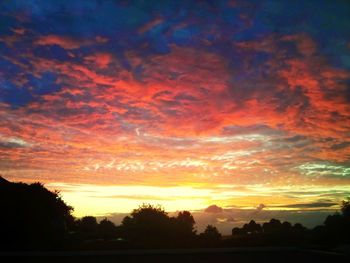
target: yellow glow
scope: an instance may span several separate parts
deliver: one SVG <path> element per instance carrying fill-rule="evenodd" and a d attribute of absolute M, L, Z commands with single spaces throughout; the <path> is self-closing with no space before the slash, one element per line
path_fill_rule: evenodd
<path fill-rule="evenodd" d="M 148 203 L 156 205 L 160 205 L 170 211 L 183 210 L 193 210 L 207 206 L 210 199 L 211 191 L 207 189 L 197 189 L 190 187 L 164 187 L 142 186 L 105 186 L 83 185 L 49 184 L 47 186 L 52 189 L 59 189 L 64 200 L 75 208 L 74 214 L 79 217 L 86 215 L 103 215 L 116 212 L 127 213 L 133 208 L 136 208 L 143 203 Z"/>
<path fill-rule="evenodd" d="M 75 208 L 74 215 L 78 217 L 88 215 L 101 216 L 113 213 L 129 213 L 133 209 L 144 203 L 163 206 L 166 211 L 195 210 L 202 210 L 210 205 L 215 204 L 225 208 L 235 207 L 243 209 L 255 209 L 258 205 L 262 203 L 266 205 L 266 209 L 275 210 L 281 209 L 284 205 L 300 203 L 300 199 L 295 199 L 290 194 L 297 191 L 303 198 L 303 202 L 315 202 L 318 200 L 320 193 L 330 193 L 336 190 L 350 191 L 350 186 L 346 186 L 322 187 L 318 186 L 300 187 L 280 187 L 276 188 L 259 185 L 253 185 L 248 187 L 240 186 L 221 185 L 181 186 L 170 187 L 137 185 L 133 186 L 121 185 L 108 186 L 102 185 L 78 184 L 52 183 L 45 185 L 51 189 L 55 189 L 59 190 L 64 200 L 69 204 Z M 294 210 L 298 208 L 283 208 L 286 210 Z"/>

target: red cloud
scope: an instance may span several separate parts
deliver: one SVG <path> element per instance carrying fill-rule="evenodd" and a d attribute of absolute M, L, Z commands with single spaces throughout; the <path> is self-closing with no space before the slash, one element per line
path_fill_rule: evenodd
<path fill-rule="evenodd" d="M 90 55 L 85 58 L 86 61 L 91 62 L 97 65 L 100 69 L 104 69 L 105 68 L 110 64 L 112 60 L 112 56 L 110 54 L 106 53 L 95 53 L 97 54 Z"/>
<path fill-rule="evenodd" d="M 36 45 L 44 46 L 49 45 L 57 45 L 65 49 L 70 50 L 78 49 L 79 48 L 86 45 L 91 45 L 97 43 L 101 43 L 101 44 L 105 43 L 109 40 L 108 39 L 98 36 L 93 40 L 86 39 L 80 40 L 65 36 L 53 35 L 48 35 L 44 36 L 40 36 L 35 42 Z"/>
<path fill-rule="evenodd" d="M 52 35 L 48 35 L 46 36 L 41 36 L 36 42 L 36 44 L 41 45 L 58 45 L 63 48 L 66 49 L 75 49 L 80 48 L 83 44 L 83 43 L 71 38 L 62 36 Z"/>
<path fill-rule="evenodd" d="M 153 20 L 148 23 L 147 23 L 138 30 L 138 33 L 141 34 L 142 34 L 150 30 L 154 27 L 162 23 L 163 21 L 163 19 L 159 18 L 157 18 Z"/>
<path fill-rule="evenodd" d="M 290 35 L 282 37 L 281 40 L 295 42 L 299 52 L 303 55 L 308 56 L 312 56 L 317 50 L 315 42 L 308 36 L 305 34 L 298 34 L 296 35 Z"/>

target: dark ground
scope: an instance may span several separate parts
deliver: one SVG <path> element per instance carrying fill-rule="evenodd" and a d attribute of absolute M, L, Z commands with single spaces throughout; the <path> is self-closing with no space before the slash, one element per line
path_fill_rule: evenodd
<path fill-rule="evenodd" d="M 169 250 L 146 250 L 112 251 L 52 252 L 19 252 L 15 253 L 9 252 L 0 252 L 0 262 L 23 262 L 27 263 L 56 262 L 88 263 L 97 262 L 105 263 L 132 262 L 167 262 L 171 263 L 204 262 L 263 262 L 311 262 L 350 262 L 349 254 L 314 250 L 307 250 L 290 247 L 272 247 L 268 248 L 229 248 L 207 249 L 191 249 L 187 250 L 183 249 Z"/>

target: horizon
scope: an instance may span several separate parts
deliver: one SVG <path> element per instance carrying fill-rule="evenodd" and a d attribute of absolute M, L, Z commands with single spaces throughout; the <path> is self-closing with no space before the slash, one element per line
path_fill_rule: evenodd
<path fill-rule="evenodd" d="M 338 209 L 332 208 L 328 209 L 304 210 L 300 210 L 297 208 L 293 208 L 289 210 L 284 210 L 280 208 L 269 208 L 262 204 L 255 208 L 247 207 L 236 207 L 226 208 L 220 207 L 214 204 L 204 209 L 196 210 L 188 210 L 184 209 L 175 211 L 170 211 L 161 205 L 153 203 L 142 203 L 135 207 L 130 211 L 122 213 L 118 212 L 100 215 L 96 214 L 85 214 L 79 216 L 73 213 L 75 222 L 77 222 L 85 217 L 95 217 L 98 223 L 106 219 L 113 223 L 117 226 L 121 225 L 124 218 L 132 215 L 130 214 L 146 205 L 163 210 L 168 216 L 176 218 L 180 212 L 189 211 L 192 215 L 195 221 L 194 228 L 197 233 L 202 233 L 208 225 L 213 225 L 217 228 L 219 232 L 225 236 L 232 236 L 232 229 L 236 227 L 242 227 L 250 221 L 252 220 L 257 223 L 262 225 L 272 219 L 276 219 L 281 221 L 281 223 L 286 222 L 290 223 L 293 225 L 297 224 L 301 222 L 307 229 L 311 230 L 324 225 L 325 220 L 330 216 L 340 214 L 341 206 L 344 204 L 339 204 Z M 15 183 L 24 183 L 22 182 L 10 182 L 0 175 L 0 182 Z M 47 189 L 53 193 L 57 193 L 57 197 L 62 197 L 58 191 Z M 45 186 L 45 185 L 39 182 L 33 182 Z M 72 208 L 74 213 L 74 207 L 70 207 Z"/>
<path fill-rule="evenodd" d="M 143 203 L 159 205 L 171 213 L 189 209 L 198 220 L 200 229 L 208 223 L 216 225 L 223 233 L 250 219 L 261 221 L 272 216 L 311 227 L 322 223 L 325 216 L 339 210 L 340 202 L 350 196 L 350 16 L 350 5 L 345 1 L 217 1 L 69 1 L 16 0 L 0 2 L 0 175 L 12 182 L 42 182 L 49 190 L 58 190 L 64 201 L 75 208 L 74 215 L 80 217 L 87 215 L 112 218 L 116 224 L 120 218 Z"/>

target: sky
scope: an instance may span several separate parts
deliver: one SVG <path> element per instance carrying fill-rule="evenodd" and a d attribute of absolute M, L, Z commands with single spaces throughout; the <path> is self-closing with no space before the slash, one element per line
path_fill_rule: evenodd
<path fill-rule="evenodd" d="M 225 230 L 252 218 L 259 220 L 278 217 L 311 225 L 322 222 L 324 216 L 339 209 L 339 202 L 350 195 L 350 6 L 347 0 L 327 1 L 154 1 L 76 0 L 72 1 L 50 0 L 2 0 L 0 4 L 0 174 L 10 181 L 34 182 L 39 181 L 52 190 L 59 190 L 63 199 L 75 208 L 75 216 L 93 215 L 117 218 L 144 203 L 159 204 L 169 211 L 191 210 L 202 224 L 213 223 Z"/>

